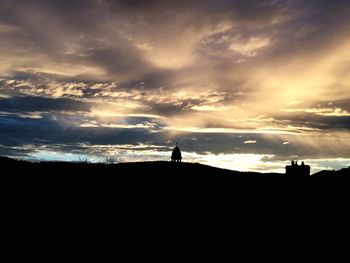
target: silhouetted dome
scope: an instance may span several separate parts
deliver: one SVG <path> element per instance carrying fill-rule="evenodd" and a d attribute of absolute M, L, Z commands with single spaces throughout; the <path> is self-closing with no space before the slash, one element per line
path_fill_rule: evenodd
<path fill-rule="evenodd" d="M 177 146 L 176 146 L 173 151 L 172 153 L 172 157 L 170 157 L 174 160 L 181 160 L 182 158 L 182 156 L 180 148 Z"/>

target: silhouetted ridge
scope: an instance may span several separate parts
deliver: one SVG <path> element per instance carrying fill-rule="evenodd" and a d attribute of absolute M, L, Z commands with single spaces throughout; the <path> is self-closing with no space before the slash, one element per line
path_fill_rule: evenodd
<path fill-rule="evenodd" d="M 313 175 L 314 176 L 320 177 L 335 176 L 350 176 L 350 167 L 342 169 L 339 171 L 321 171 Z"/>
<path fill-rule="evenodd" d="M 130 163 L 108 164 L 80 163 L 56 162 L 48 162 L 34 163 L 22 161 L 18 161 L 6 158 L 0 158 L 0 166 L 6 171 L 12 171 L 3 175 L 8 176 L 21 176 L 25 175 L 52 176 L 64 177 L 69 176 L 73 177 L 88 176 L 110 176 L 119 178 L 132 177 L 141 177 L 150 178 L 154 177 L 161 178 L 199 178 L 225 176 L 231 177 L 240 176 L 266 176 L 267 174 L 248 172 L 240 172 L 222 169 L 196 163 L 153 162 Z M 280 176 L 283 174 L 269 174 L 268 175 Z"/>
<path fill-rule="evenodd" d="M 255 177 L 264 176 L 285 176 L 284 174 L 272 173 L 268 174 L 251 172 L 240 172 L 222 169 L 196 163 L 152 162 L 131 163 L 105 164 L 57 162 L 32 162 L 20 161 L 4 157 L 0 157 L 0 166 L 2 169 L 1 178 L 10 177 L 26 177 L 35 176 L 54 177 L 58 178 L 65 177 L 80 177 L 89 176 L 98 177 L 105 176 L 115 178 L 130 178 L 137 177 L 166 179 L 167 178 L 184 178 L 191 179 L 219 177 L 230 177 L 251 176 Z M 314 174 L 314 176 L 350 176 L 350 167 L 337 171 L 324 171 Z M 294 164 L 293 166 L 300 168 L 291 168 L 295 173 L 289 175 L 300 176 L 308 176 L 309 170 L 309 166 L 303 165 L 297 166 Z"/>

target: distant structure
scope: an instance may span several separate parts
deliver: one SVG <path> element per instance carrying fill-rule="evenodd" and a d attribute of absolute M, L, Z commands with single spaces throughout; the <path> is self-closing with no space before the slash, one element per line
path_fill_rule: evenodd
<path fill-rule="evenodd" d="M 298 176 L 305 177 L 310 176 L 311 167 L 309 165 L 305 165 L 305 164 L 303 161 L 301 165 L 298 165 L 298 162 L 292 161 L 291 164 L 292 165 L 286 166 L 286 176 Z"/>
<path fill-rule="evenodd" d="M 178 147 L 178 143 L 176 143 L 176 146 L 173 151 L 172 154 L 171 158 L 172 162 L 182 162 L 182 156 L 180 148 Z"/>

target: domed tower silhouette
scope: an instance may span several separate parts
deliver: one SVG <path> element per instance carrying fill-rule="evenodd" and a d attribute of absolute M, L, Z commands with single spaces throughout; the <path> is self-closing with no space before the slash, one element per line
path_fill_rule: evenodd
<path fill-rule="evenodd" d="M 173 151 L 172 154 L 171 158 L 172 162 L 182 162 L 182 156 L 180 148 L 178 147 L 178 143 L 176 143 L 176 146 Z"/>

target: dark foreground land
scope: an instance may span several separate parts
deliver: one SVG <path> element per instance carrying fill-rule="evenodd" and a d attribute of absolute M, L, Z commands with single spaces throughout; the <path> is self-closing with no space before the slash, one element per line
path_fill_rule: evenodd
<path fill-rule="evenodd" d="M 21 177 L 23 178 L 37 176 L 35 177 L 56 178 L 67 177 L 71 178 L 92 177 L 110 177 L 122 179 L 125 178 L 157 178 L 161 179 L 176 178 L 182 178 L 191 179 L 220 177 L 224 178 L 245 177 L 281 177 L 285 174 L 270 174 L 247 172 L 239 172 L 217 168 L 200 164 L 186 163 L 156 162 L 131 163 L 109 164 L 72 163 L 64 162 L 32 162 L 20 161 L 4 157 L 0 157 L 0 164 L 2 177 Z M 325 171 L 315 174 L 315 176 L 343 176 L 350 175 L 350 168 L 339 171 Z"/>
<path fill-rule="evenodd" d="M 122 178 L 131 177 L 164 178 L 179 178 L 183 177 L 187 178 L 194 177 L 230 177 L 251 176 L 255 177 L 266 176 L 283 176 L 283 174 L 267 174 L 247 172 L 240 172 L 227 170 L 204 165 L 200 164 L 186 163 L 158 162 L 127 163 L 113 164 L 72 163 L 66 162 L 33 162 L 19 161 L 8 158 L 0 157 L 0 166 L 5 176 L 19 176 L 23 177 L 28 176 L 69 177 L 80 177 L 84 176 L 93 177 L 117 177 Z"/>

